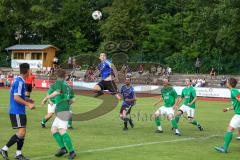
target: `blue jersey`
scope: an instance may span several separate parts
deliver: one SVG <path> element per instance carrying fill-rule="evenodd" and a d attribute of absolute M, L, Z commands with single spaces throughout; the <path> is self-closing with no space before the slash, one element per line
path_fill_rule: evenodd
<path fill-rule="evenodd" d="M 131 99 L 135 98 L 135 92 L 133 87 L 132 86 L 128 87 L 129 86 L 125 85 L 123 86 L 122 86 L 121 90 L 121 94 L 123 98 L 123 104 L 121 105 L 125 106 L 125 105 L 129 106 L 132 105 L 130 106 L 134 105 L 135 102 L 134 101 L 130 102 L 126 101 L 126 99 Z"/>
<path fill-rule="evenodd" d="M 101 79 L 104 80 L 112 74 L 112 68 L 111 67 L 112 63 L 108 60 L 106 60 L 102 62 L 97 66 L 99 67 L 97 67 L 100 72 L 101 75 Z"/>
<path fill-rule="evenodd" d="M 14 95 L 18 95 L 23 99 L 25 100 L 25 90 L 26 92 L 25 86 L 25 82 L 22 77 L 18 76 L 14 81 L 11 88 L 10 95 L 10 108 L 9 113 L 12 114 L 25 114 L 25 105 L 23 105 L 19 103 L 14 100 Z"/>

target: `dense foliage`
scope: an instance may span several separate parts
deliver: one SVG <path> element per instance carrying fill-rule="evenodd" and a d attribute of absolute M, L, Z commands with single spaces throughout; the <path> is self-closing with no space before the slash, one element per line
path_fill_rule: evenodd
<path fill-rule="evenodd" d="M 6 62 L 6 55 L 5 48 L 18 43 L 25 44 L 53 44 L 60 48 L 59 56 L 63 62 L 70 56 L 75 56 L 83 54 L 90 54 L 94 55 L 101 51 L 109 41 L 118 44 L 125 40 L 130 40 L 134 43 L 132 48 L 124 52 L 128 54 L 130 61 L 147 62 L 152 62 L 159 63 L 171 66 L 175 72 L 193 72 L 194 68 L 194 63 L 197 57 L 201 58 L 203 72 L 209 72 L 212 65 L 221 73 L 240 73 L 240 64 L 239 60 L 240 56 L 240 18 L 240 0 L 134 0 L 0 0 L 0 40 L 1 62 Z M 102 20 L 96 21 L 92 19 L 91 14 L 95 10 L 100 10 L 103 14 Z M 15 37 L 20 34 L 23 36 L 20 40 Z M 123 52 L 120 50 L 108 53 L 111 55 L 117 52 Z"/>

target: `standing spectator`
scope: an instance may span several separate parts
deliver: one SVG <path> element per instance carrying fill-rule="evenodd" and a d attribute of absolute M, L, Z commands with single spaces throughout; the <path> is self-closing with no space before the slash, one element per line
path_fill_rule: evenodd
<path fill-rule="evenodd" d="M 70 56 L 68 59 L 68 65 L 69 69 L 72 69 L 72 58 Z"/>
<path fill-rule="evenodd" d="M 222 76 L 220 83 L 221 87 L 224 87 L 226 85 L 227 79 L 225 76 Z"/>
<path fill-rule="evenodd" d="M 156 72 L 156 68 L 153 64 L 150 71 L 150 72 L 152 76 L 154 76 Z"/>
<path fill-rule="evenodd" d="M 157 68 L 157 76 L 160 76 L 162 71 L 162 67 L 159 65 Z"/>
<path fill-rule="evenodd" d="M 72 62 L 73 68 L 76 68 L 76 58 L 74 57 L 72 57 Z"/>
<path fill-rule="evenodd" d="M 200 62 L 199 58 L 197 58 L 195 64 L 195 70 L 198 75 L 200 73 L 201 61 Z"/>
<path fill-rule="evenodd" d="M 216 72 L 214 68 L 213 66 L 210 72 L 210 76 L 212 80 L 214 78 L 215 80 L 216 76 Z"/>
<path fill-rule="evenodd" d="M 4 85 L 4 78 L 5 78 L 3 74 L 1 72 L 0 74 L 0 87 L 3 87 Z"/>
<path fill-rule="evenodd" d="M 206 80 L 207 79 L 203 78 L 201 87 L 206 87 Z"/>
<path fill-rule="evenodd" d="M 59 63 L 59 59 L 55 56 L 53 60 L 53 67 L 56 68 L 58 67 Z"/>
<path fill-rule="evenodd" d="M 139 67 L 138 73 L 141 75 L 142 75 L 144 71 L 144 67 L 142 63 Z"/>

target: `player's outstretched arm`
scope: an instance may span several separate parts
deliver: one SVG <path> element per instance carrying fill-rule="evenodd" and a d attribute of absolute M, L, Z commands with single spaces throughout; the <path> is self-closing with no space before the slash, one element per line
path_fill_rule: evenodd
<path fill-rule="evenodd" d="M 162 97 L 161 97 L 158 102 L 153 105 L 156 106 L 160 103 L 162 102 Z"/>
<path fill-rule="evenodd" d="M 41 104 L 42 104 L 42 106 L 46 104 L 46 103 L 49 99 L 54 97 L 60 94 L 60 92 L 59 91 L 55 91 L 51 94 L 46 96 L 43 100 Z"/>
<path fill-rule="evenodd" d="M 28 102 L 23 99 L 18 95 L 14 95 L 14 100 L 19 103 L 28 107 L 30 108 L 28 109 L 32 109 L 31 110 L 35 108 L 35 104 L 33 103 Z"/>

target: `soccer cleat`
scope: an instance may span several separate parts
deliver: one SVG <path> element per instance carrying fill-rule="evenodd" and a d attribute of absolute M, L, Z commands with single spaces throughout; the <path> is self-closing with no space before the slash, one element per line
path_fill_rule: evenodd
<path fill-rule="evenodd" d="M 73 160 L 76 156 L 76 154 L 73 150 L 72 153 L 71 151 L 68 158 L 70 159 L 68 160 Z"/>
<path fill-rule="evenodd" d="M 103 91 L 98 91 L 94 96 L 95 98 L 100 96 L 104 94 Z"/>
<path fill-rule="evenodd" d="M 132 119 L 131 120 L 130 118 L 129 123 L 132 129 L 133 127 L 134 129 L 134 125 Z"/>
<path fill-rule="evenodd" d="M 75 129 L 70 125 L 68 125 L 68 129 Z"/>
<path fill-rule="evenodd" d="M 41 123 L 41 127 L 44 128 L 46 127 L 44 123 Z"/>
<path fill-rule="evenodd" d="M 16 154 L 15 159 L 20 160 L 30 160 L 30 159 L 26 157 L 21 154 L 17 156 Z"/>
<path fill-rule="evenodd" d="M 203 131 L 204 130 L 202 126 L 200 125 L 196 126 L 198 127 L 199 131 Z"/>
<path fill-rule="evenodd" d="M 215 147 L 215 150 L 221 153 L 227 153 L 227 149 L 226 151 L 223 147 Z"/>
<path fill-rule="evenodd" d="M 181 136 L 181 134 L 179 133 L 175 133 L 176 136 Z"/>
<path fill-rule="evenodd" d="M 8 156 L 8 152 L 4 150 L 1 149 L 0 151 L 2 156 L 4 160 L 9 160 Z"/>
<path fill-rule="evenodd" d="M 125 127 L 124 126 L 123 131 L 128 131 L 128 129 L 129 128 Z"/>
<path fill-rule="evenodd" d="M 155 133 L 163 133 L 163 130 L 156 130 Z"/>
<path fill-rule="evenodd" d="M 239 136 L 235 138 L 238 140 L 240 140 L 240 136 Z"/>
<path fill-rule="evenodd" d="M 62 148 L 59 150 L 58 151 L 55 155 L 56 157 L 60 157 L 68 153 L 68 152 L 65 147 L 63 148 Z"/>

